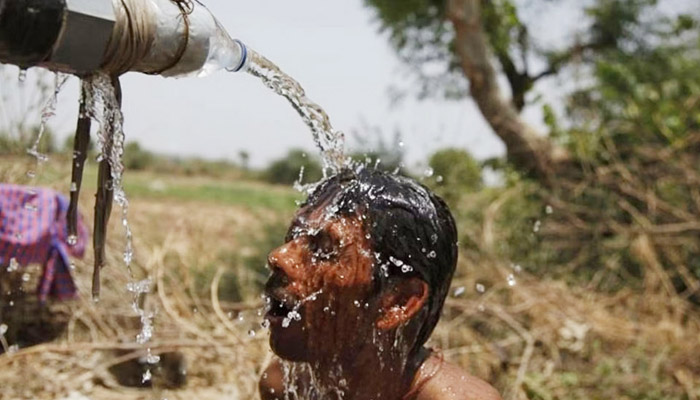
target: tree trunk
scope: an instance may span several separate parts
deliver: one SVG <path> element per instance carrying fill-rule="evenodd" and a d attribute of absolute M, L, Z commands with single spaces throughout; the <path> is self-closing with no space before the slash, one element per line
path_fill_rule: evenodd
<path fill-rule="evenodd" d="M 498 86 L 496 71 L 492 63 L 486 35 L 482 23 L 480 0 L 448 0 L 447 14 L 455 29 L 455 44 L 457 53 L 460 59 L 461 67 L 470 84 L 470 93 L 485 118 L 497 135 L 502 139 L 506 146 L 508 159 L 515 167 L 529 175 L 534 176 L 546 185 L 550 185 L 554 179 L 557 162 L 566 158 L 566 151 L 557 148 L 545 137 L 537 135 L 531 127 L 522 120 L 512 103 L 504 99 Z"/>

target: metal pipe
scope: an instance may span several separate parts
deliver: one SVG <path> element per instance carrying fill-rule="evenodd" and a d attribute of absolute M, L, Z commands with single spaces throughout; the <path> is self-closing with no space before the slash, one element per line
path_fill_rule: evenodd
<path fill-rule="evenodd" d="M 42 0 L 0 0 L 0 62 L 13 64 L 26 68 L 40 63 L 48 58 L 63 24 L 63 16 L 66 5 L 63 0 L 50 1 Z"/>
<path fill-rule="evenodd" d="M 23 68 L 41 66 L 56 71 L 85 76 L 104 69 L 111 74 L 132 71 L 169 76 L 208 73 L 216 69 L 239 70 L 245 65 L 247 51 L 242 43 L 231 39 L 206 7 L 197 2 L 191 2 L 192 9 L 183 10 L 182 2 L 170 0 L 0 0 L 0 62 L 17 65 Z M 148 46 L 139 52 L 131 52 L 133 46 Z"/>

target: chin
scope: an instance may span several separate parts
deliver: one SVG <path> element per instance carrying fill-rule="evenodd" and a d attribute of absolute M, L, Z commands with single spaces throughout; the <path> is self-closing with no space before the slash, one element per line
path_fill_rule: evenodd
<path fill-rule="evenodd" d="M 270 346 L 273 352 L 279 357 L 284 360 L 292 362 L 309 362 L 309 353 L 306 347 L 306 339 L 299 324 L 293 324 L 287 328 L 275 327 L 271 327 L 270 342 Z"/>

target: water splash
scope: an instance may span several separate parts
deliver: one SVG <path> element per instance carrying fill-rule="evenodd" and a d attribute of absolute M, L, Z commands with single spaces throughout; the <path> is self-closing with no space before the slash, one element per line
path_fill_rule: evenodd
<path fill-rule="evenodd" d="M 9 262 L 9 264 L 7 268 L 7 272 L 13 272 L 18 271 L 20 266 L 16 259 L 15 258 L 11 258 Z"/>
<path fill-rule="evenodd" d="M 261 79 L 266 86 L 287 99 L 302 118 L 305 124 L 311 129 L 314 141 L 321 153 L 324 177 L 327 177 L 329 172 L 333 174 L 338 172 L 346 165 L 347 161 L 344 152 L 345 140 L 343 132 L 334 129 L 326 112 L 319 105 L 308 98 L 304 89 L 298 82 L 285 73 L 276 65 L 256 52 L 249 50 L 249 57 L 247 72 Z"/>
<path fill-rule="evenodd" d="M 88 94 L 86 99 L 90 116 L 99 123 L 100 127 L 98 132 L 97 139 L 99 152 L 98 161 L 107 159 L 111 168 L 111 183 L 114 195 L 114 201 L 121 207 L 121 223 L 123 227 L 125 236 L 125 248 L 123 254 L 123 260 L 131 277 L 133 278 L 131 267 L 134 252 L 133 247 L 133 234 L 128 221 L 129 201 L 123 187 L 123 178 L 124 168 L 122 157 L 124 152 L 125 138 L 123 126 L 124 119 L 119 102 L 116 95 L 114 86 L 109 76 L 105 74 L 97 74 L 88 81 Z M 111 146 L 106 145 L 111 142 Z"/>
<path fill-rule="evenodd" d="M 319 295 L 323 293 L 323 289 L 321 289 L 304 298 L 296 304 L 283 320 L 282 325 L 283 328 L 287 328 L 293 321 L 297 322 L 301 320 L 301 315 L 299 312 L 300 308 L 306 303 L 310 301 L 316 301 Z"/>
<path fill-rule="evenodd" d="M 28 70 L 24 68 L 20 68 L 18 76 L 18 82 L 19 80 L 20 84 L 24 84 L 26 82 L 27 74 Z"/>
<path fill-rule="evenodd" d="M 48 161 L 48 156 L 39 151 L 39 147 L 46 130 L 47 124 L 50 119 L 55 116 L 55 113 L 58 99 L 58 95 L 67 81 L 69 76 L 66 74 L 56 73 L 55 76 L 54 89 L 52 94 L 44 106 L 41 113 L 41 120 L 39 130 L 32 146 L 27 151 L 27 153 L 35 157 L 39 163 Z"/>
<path fill-rule="evenodd" d="M 97 145 L 99 152 L 97 162 L 105 160 L 109 163 L 111 173 L 109 185 L 113 192 L 114 201 L 118 204 L 121 210 L 121 224 L 124 230 L 125 244 L 122 258 L 131 281 L 126 286 L 126 290 L 132 294 L 132 309 L 139 316 L 141 328 L 135 339 L 138 344 L 145 345 L 153 339 L 154 327 L 153 321 L 155 313 L 146 309 L 143 304 L 146 295 L 150 292 L 153 281 L 149 278 L 136 282 L 131 266 L 134 254 L 133 245 L 133 234 L 128 220 L 129 200 L 123 188 L 123 179 L 124 167 L 122 159 L 124 151 L 125 137 L 123 125 L 124 119 L 114 82 L 108 75 L 100 73 L 83 82 L 85 90 L 85 99 L 87 116 L 99 123 Z M 147 347 L 146 361 L 149 366 L 141 379 L 145 382 L 151 379 L 150 365 L 157 364 L 160 360 L 159 356 L 152 354 L 151 348 Z"/>

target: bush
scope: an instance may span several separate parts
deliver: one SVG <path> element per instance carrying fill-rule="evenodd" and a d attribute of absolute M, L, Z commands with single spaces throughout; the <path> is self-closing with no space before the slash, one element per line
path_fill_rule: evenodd
<path fill-rule="evenodd" d="M 18 138 L 13 136 L 7 132 L 0 132 L 0 154 L 25 154 L 27 149 L 31 148 L 33 146 L 36 139 L 38 137 L 39 127 L 36 126 L 28 131 L 28 134 L 23 134 Z M 48 129 L 45 129 L 38 147 L 39 152 L 45 154 L 51 154 L 56 152 L 57 149 L 54 132 Z"/>
<path fill-rule="evenodd" d="M 153 165 L 155 158 L 154 154 L 146 150 L 142 149 L 138 142 L 127 142 L 124 149 L 123 160 L 124 168 L 132 170 L 144 170 L 151 167 Z"/>
<path fill-rule="evenodd" d="M 463 193 L 474 192 L 480 190 L 483 186 L 482 174 L 481 167 L 467 151 L 460 149 L 443 149 L 434 153 L 429 160 L 429 165 L 432 170 L 432 175 L 426 183 L 430 186 L 442 197 L 450 204 L 456 202 Z"/>
<path fill-rule="evenodd" d="M 303 150 L 298 149 L 294 149 L 289 151 L 285 157 L 275 161 L 263 172 L 263 179 L 270 183 L 291 185 L 298 180 L 302 167 L 304 171 L 302 183 L 308 183 L 315 182 L 321 179 L 322 175 L 322 170 L 320 164 L 314 159 L 308 156 Z"/>

